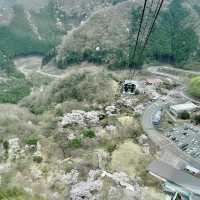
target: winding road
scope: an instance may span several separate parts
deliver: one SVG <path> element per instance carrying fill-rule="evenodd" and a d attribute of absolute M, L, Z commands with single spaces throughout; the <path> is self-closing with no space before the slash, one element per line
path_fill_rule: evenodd
<path fill-rule="evenodd" d="M 177 82 L 183 86 L 179 88 L 179 92 L 180 91 L 182 97 L 183 97 L 189 101 L 194 102 L 192 103 L 200 104 L 200 101 L 196 100 L 198 99 L 193 98 L 187 94 L 186 90 L 187 90 L 185 85 L 184 85 L 185 83 L 182 77 L 165 72 L 162 72 L 163 69 L 169 71 L 174 71 L 176 73 L 181 73 L 187 75 L 195 75 L 193 76 L 199 75 L 200 77 L 200 72 L 198 71 L 192 71 L 180 69 L 173 68 L 168 66 L 153 66 L 153 67 L 146 68 L 148 72 L 158 76 L 166 77 L 171 79 Z"/>
<path fill-rule="evenodd" d="M 162 132 L 156 129 L 153 124 L 153 118 L 158 110 L 165 108 L 165 104 L 163 101 L 159 100 L 150 105 L 144 112 L 142 118 L 142 125 L 145 132 L 149 137 L 154 144 L 159 147 L 162 152 L 169 155 L 173 155 L 171 162 L 176 162 L 176 160 L 180 159 L 184 162 L 191 163 L 191 165 L 199 169 L 200 169 L 200 161 L 195 159 L 189 155 L 182 151 L 173 143 L 167 138 L 162 134 Z M 161 72 L 159 70 L 160 67 L 151 67 L 147 69 L 148 71 L 155 75 L 167 77 L 177 81 L 180 81 L 181 78 L 167 73 Z M 199 104 L 200 102 L 193 99 L 182 92 L 181 95 L 185 98 Z M 188 72 L 189 73 L 195 73 L 196 75 L 196 72 L 192 72 L 184 70 L 183 71 L 184 73 Z M 182 90 L 184 87 L 183 85 Z M 172 68 L 169 69 L 172 70 Z"/>

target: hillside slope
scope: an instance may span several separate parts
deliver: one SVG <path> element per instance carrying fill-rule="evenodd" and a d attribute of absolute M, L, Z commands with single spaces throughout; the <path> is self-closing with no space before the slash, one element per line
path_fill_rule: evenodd
<path fill-rule="evenodd" d="M 127 64 L 123 60 L 127 60 L 128 48 L 130 42 L 129 37 L 129 31 L 134 20 L 132 16 L 134 11 L 138 9 L 138 3 L 134 1 L 126 1 L 120 4 L 99 11 L 89 18 L 88 21 L 72 32 L 69 32 L 64 38 L 63 42 L 58 47 L 58 53 L 56 57 L 56 60 L 59 67 L 64 68 L 73 63 L 79 62 L 83 60 L 98 62 L 103 62 L 111 64 L 115 63 L 115 66 Z M 166 2 L 157 24 L 157 29 L 155 30 L 150 42 L 148 50 L 146 53 L 149 59 L 157 60 L 163 62 L 168 62 L 177 65 L 181 65 L 185 64 L 192 59 L 197 59 L 198 55 L 198 41 L 200 38 L 200 9 L 197 0 L 189 1 L 171 0 Z M 174 18 L 173 27 L 171 27 L 171 22 Z M 170 17 L 173 13 L 175 17 Z M 176 51 L 177 47 L 181 51 Z"/>
<path fill-rule="evenodd" d="M 59 0 L 55 1 L 49 0 L 22 0 L 12 1 L 0 0 L 0 37 L 4 39 L 0 41 L 0 67 L 7 66 L 9 62 L 13 57 L 17 56 L 33 54 L 40 54 L 44 55 L 46 53 L 51 49 L 58 45 L 61 40 L 62 36 L 69 30 L 77 26 L 84 20 L 88 18 L 91 14 L 93 12 L 97 10 L 110 5 L 118 2 L 115 0 L 100 0 L 102 1 L 92 0 L 89 1 L 85 0 L 80 0 L 75 2 L 71 0 Z"/>

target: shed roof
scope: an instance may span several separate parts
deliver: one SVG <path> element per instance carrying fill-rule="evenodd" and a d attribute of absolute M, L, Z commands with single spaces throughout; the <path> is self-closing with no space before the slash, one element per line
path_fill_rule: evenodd
<path fill-rule="evenodd" d="M 191 102 L 186 102 L 188 103 L 181 104 L 170 106 L 170 109 L 172 109 L 178 112 L 182 111 L 186 111 L 184 110 L 189 111 L 196 109 L 198 106 Z"/>

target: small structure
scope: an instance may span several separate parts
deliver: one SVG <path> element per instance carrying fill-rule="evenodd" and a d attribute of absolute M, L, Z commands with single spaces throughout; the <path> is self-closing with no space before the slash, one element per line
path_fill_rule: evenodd
<path fill-rule="evenodd" d="M 125 94 L 135 94 L 136 91 L 138 87 L 138 82 L 133 80 L 125 80 L 122 85 L 122 93 Z"/>
<path fill-rule="evenodd" d="M 197 110 L 198 106 L 191 102 L 186 102 L 188 103 L 181 104 L 170 106 L 170 111 L 173 115 L 178 116 L 182 113 L 186 111 L 190 113 L 191 113 Z"/>

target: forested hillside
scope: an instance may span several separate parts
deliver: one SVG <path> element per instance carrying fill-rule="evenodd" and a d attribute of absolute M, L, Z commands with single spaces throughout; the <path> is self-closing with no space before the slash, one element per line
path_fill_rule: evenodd
<path fill-rule="evenodd" d="M 57 63 L 59 68 L 64 68 L 71 64 L 86 60 L 90 62 L 101 63 L 105 63 L 115 67 L 126 67 L 130 61 L 130 56 L 129 48 L 134 42 L 138 28 L 137 25 L 141 10 L 141 6 L 139 1 L 134 3 L 130 1 L 125 2 L 98 12 L 88 20 L 88 22 L 72 33 L 67 35 L 61 45 L 59 45 L 58 50 Z M 154 31 L 150 40 L 146 54 L 146 61 L 155 62 L 155 61 L 173 64 L 179 67 L 192 61 L 198 61 L 199 35 L 199 7 L 196 1 L 189 1 L 174 0 L 170 1 L 167 1 L 157 23 L 157 27 Z"/>
<path fill-rule="evenodd" d="M 0 12 L 1 16 L 0 21 L 0 37 L 5 39 L 0 41 L 0 68 L 8 66 L 13 57 L 17 56 L 35 54 L 47 55 L 43 60 L 45 65 L 50 59 L 56 55 L 57 64 L 59 68 L 66 68 L 69 64 L 78 63 L 84 60 L 97 63 L 106 63 L 113 67 L 118 67 L 122 68 L 128 66 L 131 61 L 129 56 L 130 52 L 130 44 L 133 46 L 138 27 L 137 26 L 141 10 L 141 2 L 138 1 L 134 2 L 126 0 L 89 0 L 91 1 L 80 0 L 76 3 L 70 0 L 60 1 L 62 0 L 55 1 L 47 0 L 43 1 L 35 0 L 30 2 L 21 0 L 15 1 L 9 1 L 1 0 L 0 5 L 2 5 Z M 179 66 L 193 62 L 198 62 L 199 48 L 200 25 L 199 21 L 200 15 L 200 7 L 196 1 L 190 1 L 173 0 L 167 1 L 158 21 L 157 26 L 150 40 L 146 54 L 146 60 L 151 61 L 166 62 Z M 58 45 L 57 51 L 54 49 Z"/>
<path fill-rule="evenodd" d="M 155 30 L 150 42 L 148 51 L 148 55 L 150 55 L 157 60 L 163 62 L 171 63 L 180 66 L 178 65 L 186 64 L 191 58 L 195 59 L 198 52 L 199 43 L 198 32 L 195 32 L 195 20 L 193 23 L 191 18 L 196 10 L 196 6 L 191 10 L 189 10 L 188 5 L 183 4 L 181 0 L 173 0 L 169 6 L 167 10 L 162 13 L 157 26 L 157 29 Z"/>
<path fill-rule="evenodd" d="M 59 44 L 63 35 L 68 31 L 77 26 L 84 20 L 88 18 L 92 12 L 99 9 L 110 5 L 115 4 L 124 0 L 103 0 L 99 1 L 95 0 L 86 1 L 84 0 L 80 0 L 75 2 L 70 0 L 60 1 L 45 0 L 39 1 L 40 0 L 28 1 L 21 0 L 15 1 L 10 1 L 0 0 L 0 37 L 4 39 L 0 39 L 0 67 L 6 67 L 9 63 L 13 57 L 34 54 L 39 54 L 43 55 L 45 54 Z"/>

